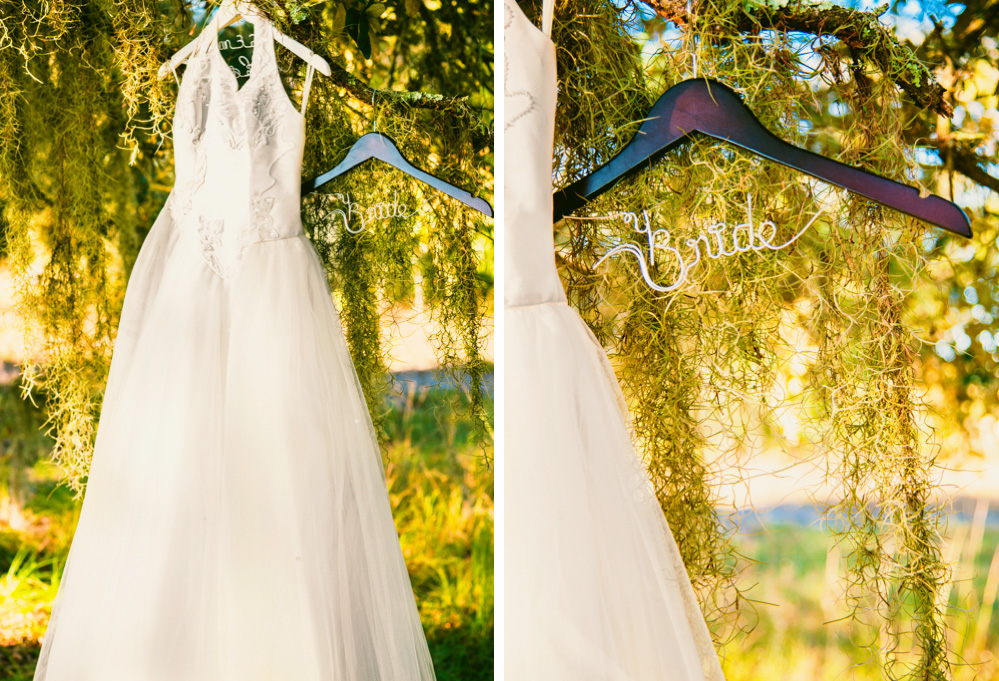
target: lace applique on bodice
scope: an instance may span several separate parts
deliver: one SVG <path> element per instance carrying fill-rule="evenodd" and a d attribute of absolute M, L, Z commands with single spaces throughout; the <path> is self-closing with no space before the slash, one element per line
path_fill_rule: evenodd
<path fill-rule="evenodd" d="M 180 228 L 197 237 L 207 264 L 222 278 L 233 277 L 247 249 L 254 243 L 300 235 L 300 179 L 305 136 L 305 119 L 285 93 L 277 68 L 271 22 L 261 18 L 254 20 L 254 45 L 248 80 L 241 86 L 220 52 L 217 32 L 202 34 L 180 85 L 174 123 L 176 184 L 170 200 L 171 215 Z"/>
<path fill-rule="evenodd" d="M 551 40 L 528 20 L 514 0 L 504 0 L 504 52 L 506 56 L 504 66 L 505 138 L 504 142 L 506 163 L 504 186 L 507 197 L 504 228 L 505 268 L 504 296 L 507 307 L 565 301 L 565 294 L 555 266 L 552 215 L 552 161 L 557 84 L 555 47 Z"/>
<path fill-rule="evenodd" d="M 504 131 L 508 130 L 524 117 L 536 110 L 537 101 L 530 91 L 523 89 L 510 91 L 510 63 L 509 56 L 504 48 L 504 76 L 505 114 Z M 516 15 L 507 1 L 504 5 L 504 36 L 516 19 Z"/>

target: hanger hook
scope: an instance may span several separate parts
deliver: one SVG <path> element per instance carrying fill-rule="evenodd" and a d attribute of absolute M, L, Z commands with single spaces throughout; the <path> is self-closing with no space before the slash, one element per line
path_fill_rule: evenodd
<path fill-rule="evenodd" d="M 372 87 L 371 97 L 371 101 L 373 121 L 373 131 L 377 133 L 377 112 L 375 108 L 375 102 L 376 90 Z"/>

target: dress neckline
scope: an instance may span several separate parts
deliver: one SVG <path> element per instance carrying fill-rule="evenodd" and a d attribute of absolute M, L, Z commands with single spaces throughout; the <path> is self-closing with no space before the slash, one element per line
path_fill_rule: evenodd
<path fill-rule="evenodd" d="M 213 52 L 211 56 L 226 73 L 224 77 L 228 79 L 230 84 L 237 95 L 247 89 L 257 78 L 262 66 L 259 62 L 259 54 L 262 50 L 267 49 L 267 43 L 272 39 L 269 22 L 265 19 L 256 16 L 250 23 L 254 26 L 254 32 L 253 47 L 250 59 L 249 70 L 247 78 L 241 86 L 232 68 L 226 61 L 221 51 L 219 36 L 220 31 L 212 31 L 209 40 L 210 44 L 208 48 Z"/>

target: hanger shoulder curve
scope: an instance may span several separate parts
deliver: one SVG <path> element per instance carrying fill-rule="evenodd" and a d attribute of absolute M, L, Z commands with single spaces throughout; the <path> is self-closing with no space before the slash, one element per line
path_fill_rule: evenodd
<path fill-rule="evenodd" d="M 963 210 L 951 202 L 933 194 L 922 198 L 917 189 L 874 173 L 826 157 L 791 144 L 779 138 L 761 124 L 733 90 L 714 82 L 713 103 L 702 101 L 698 108 L 697 131 L 725 141 L 816 178 L 865 197 L 882 205 L 918 218 L 965 237 L 971 237 L 970 222 Z"/>
<path fill-rule="evenodd" d="M 966 237 L 971 236 L 970 222 L 963 210 L 951 202 L 936 196 L 921 197 L 915 188 L 839 162 L 790 144 L 767 130 L 735 92 L 723 84 L 708 79 L 690 79 L 673 86 L 659 98 L 631 142 L 608 162 L 589 175 L 556 192 L 554 198 L 554 220 L 559 220 L 610 188 L 620 179 L 651 165 L 691 134 L 697 132 L 728 142 L 759 155 L 863 196 L 876 202 Z"/>
<path fill-rule="evenodd" d="M 405 158 L 392 139 L 386 135 L 372 132 L 364 135 L 351 147 L 346 157 L 331 170 L 302 184 L 302 195 L 308 194 L 366 161 L 376 159 L 386 163 L 437 190 L 488 216 L 493 217 L 492 207 L 488 202 L 433 175 L 416 167 Z"/>
<path fill-rule="evenodd" d="M 197 43 L 197 37 L 186 44 L 176 52 L 161 65 L 157 73 L 158 78 L 164 78 L 172 71 L 174 71 L 186 61 L 192 55 Z"/>
<path fill-rule="evenodd" d="M 697 127 L 697 121 L 688 111 L 700 93 L 686 84 L 696 81 L 684 81 L 672 87 L 658 99 L 641 124 L 635 135 L 614 157 L 591 173 L 577 180 L 554 195 L 555 221 L 559 220 L 609 189 L 620 180 L 640 170 L 650 167 Z M 686 100 L 686 106 L 681 106 L 681 100 Z"/>
<path fill-rule="evenodd" d="M 375 157 L 375 141 L 368 137 L 376 133 L 368 133 L 356 141 L 347 154 L 334 168 L 316 177 L 302 183 L 302 194 L 304 195 L 316 190 L 336 178 L 344 174 L 364 162 Z"/>

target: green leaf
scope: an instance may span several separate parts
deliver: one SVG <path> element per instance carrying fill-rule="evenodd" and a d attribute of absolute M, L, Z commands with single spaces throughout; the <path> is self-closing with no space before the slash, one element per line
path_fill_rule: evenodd
<path fill-rule="evenodd" d="M 346 27 L 348 35 L 351 37 L 361 52 L 365 59 L 369 59 L 371 55 L 370 25 L 366 14 L 356 9 L 350 9 L 346 11 Z"/>
<path fill-rule="evenodd" d="M 332 31 L 336 34 L 342 34 L 346 25 L 346 16 L 347 12 L 346 8 L 342 3 L 336 7 L 333 13 L 331 24 Z"/>

